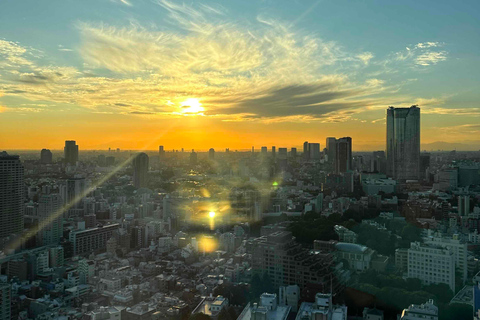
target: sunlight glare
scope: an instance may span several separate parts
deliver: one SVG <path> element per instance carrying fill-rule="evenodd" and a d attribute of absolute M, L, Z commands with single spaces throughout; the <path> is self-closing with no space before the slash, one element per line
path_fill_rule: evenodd
<path fill-rule="evenodd" d="M 182 102 L 180 106 L 182 110 L 180 111 L 184 114 L 200 114 L 205 110 L 199 100 L 195 98 L 188 98 L 188 99 Z"/>

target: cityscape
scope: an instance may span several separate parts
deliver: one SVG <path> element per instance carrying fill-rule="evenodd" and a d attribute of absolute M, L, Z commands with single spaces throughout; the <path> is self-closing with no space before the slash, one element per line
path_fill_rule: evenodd
<path fill-rule="evenodd" d="M 318 1 L 200 2 L 124 0 L 101 0 L 82 3 L 57 1 L 22 4 L 10 0 L 0 4 L 0 319 L 127 320 L 416 320 L 480 319 L 480 173 L 479 44 L 452 33 L 477 36 L 480 26 L 473 14 L 480 4 L 470 0 L 457 7 L 447 1 L 397 4 L 374 1 Z M 411 11 L 414 18 L 425 17 L 416 29 L 404 20 Z M 376 37 L 385 36 L 385 43 L 378 45 Z"/>

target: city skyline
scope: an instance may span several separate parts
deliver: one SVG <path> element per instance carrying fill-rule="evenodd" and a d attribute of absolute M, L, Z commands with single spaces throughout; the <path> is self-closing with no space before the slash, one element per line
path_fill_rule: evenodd
<path fill-rule="evenodd" d="M 354 151 L 385 150 L 385 110 L 388 106 L 408 107 L 416 103 L 422 110 L 422 150 L 478 150 L 479 114 L 478 42 L 470 40 L 478 33 L 479 23 L 469 14 L 479 8 L 478 2 L 468 1 L 452 9 L 450 1 L 395 4 L 386 4 L 373 1 L 364 4 L 323 1 L 224 3 L 206 1 L 190 3 L 104 0 L 66 5 L 59 1 L 30 3 L 31 10 L 22 10 L 15 1 L 0 3 L 0 61 L 0 144 L 4 150 L 60 149 L 65 139 L 76 140 L 83 150 L 116 148 L 136 150 L 154 150 L 158 145 L 177 146 L 206 150 L 210 148 L 250 149 L 252 140 L 257 145 L 299 147 L 304 140 L 323 143 L 328 136 L 352 136 Z M 36 13 L 44 10 L 52 14 L 47 18 Z"/>

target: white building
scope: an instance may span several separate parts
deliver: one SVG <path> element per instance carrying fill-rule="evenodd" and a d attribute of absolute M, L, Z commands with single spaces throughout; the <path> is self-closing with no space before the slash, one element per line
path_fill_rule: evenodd
<path fill-rule="evenodd" d="M 283 286 L 279 288 L 279 304 L 281 305 L 290 306 L 293 312 L 297 312 L 298 308 L 298 302 L 300 298 L 300 287 L 297 285 L 291 285 L 289 286 Z"/>
<path fill-rule="evenodd" d="M 347 320 L 347 306 L 341 306 L 333 305 L 332 300 L 332 294 L 327 294 L 317 293 L 315 297 L 315 303 L 303 302 L 301 305 L 296 317 L 296 320 Z"/>
<path fill-rule="evenodd" d="M 424 238 L 424 243 L 430 245 L 439 246 L 444 248 L 448 248 L 452 249 L 455 259 L 455 265 L 460 271 L 462 275 L 462 279 L 463 283 L 467 280 L 467 258 L 468 254 L 467 249 L 467 244 L 459 239 L 458 234 L 455 234 L 450 238 L 443 237 L 440 233 L 430 233 L 430 231 L 428 236 Z"/>
<path fill-rule="evenodd" d="M 431 299 L 424 304 L 418 305 L 411 304 L 407 309 L 404 309 L 401 315 L 400 320 L 423 320 L 427 319 L 432 320 L 438 320 L 438 308 L 434 304 Z"/>
<path fill-rule="evenodd" d="M 455 256 L 453 251 L 450 247 L 446 248 L 438 246 L 423 244 L 417 242 L 413 242 L 408 250 L 408 265 L 407 269 L 409 278 L 418 278 L 425 284 L 434 284 L 443 283 L 448 284 L 452 291 L 455 291 Z"/>

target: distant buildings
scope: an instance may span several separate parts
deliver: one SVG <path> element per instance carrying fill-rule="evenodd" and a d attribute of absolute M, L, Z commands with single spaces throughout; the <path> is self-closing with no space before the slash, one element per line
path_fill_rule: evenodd
<path fill-rule="evenodd" d="M 134 171 L 133 176 L 133 182 L 135 187 L 138 188 L 146 188 L 148 185 L 148 178 L 149 162 L 149 158 L 147 154 L 142 152 L 142 153 L 137 154 L 133 160 L 133 167 Z"/>
<path fill-rule="evenodd" d="M 418 180 L 420 176 L 419 172 L 420 168 L 420 110 L 416 105 L 409 108 L 399 108 L 389 107 L 387 110 L 386 125 L 387 123 L 387 148 L 386 152 L 387 160 L 387 175 L 398 180 Z"/>
<path fill-rule="evenodd" d="M 321 156 L 320 145 L 320 143 L 310 143 L 306 140 L 303 145 L 303 155 L 306 160 L 320 160 Z"/>
<path fill-rule="evenodd" d="M 5 244 L 3 240 L 15 234 L 19 235 L 22 233 L 24 225 L 23 214 L 24 190 L 24 168 L 20 161 L 19 156 L 10 156 L 5 152 L 1 152 L 0 155 L 0 249 L 3 249 Z"/>
<path fill-rule="evenodd" d="M 41 151 L 40 160 L 41 164 L 51 164 L 52 162 L 52 154 L 50 150 L 48 149 L 42 149 Z"/>
<path fill-rule="evenodd" d="M 212 148 L 210 148 L 208 152 L 208 157 L 210 161 L 214 161 L 215 159 L 215 150 Z"/>
<path fill-rule="evenodd" d="M 11 319 L 11 285 L 9 284 L 0 282 L 0 319 Z"/>
<path fill-rule="evenodd" d="M 66 164 L 74 165 L 77 163 L 79 154 L 79 148 L 77 144 L 76 146 L 76 141 L 71 141 L 67 140 L 66 142 L 65 140 L 64 155 L 64 160 Z"/>

